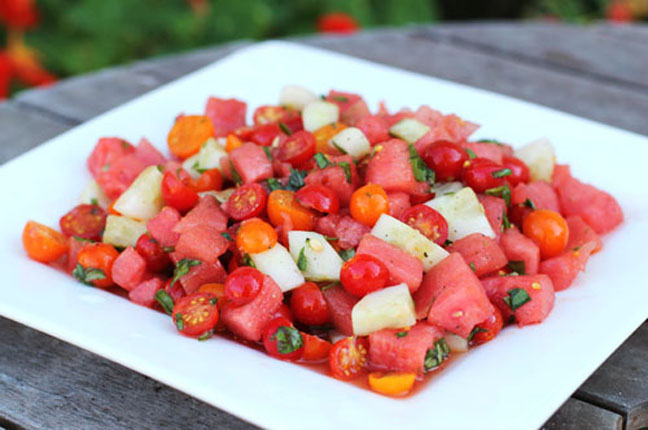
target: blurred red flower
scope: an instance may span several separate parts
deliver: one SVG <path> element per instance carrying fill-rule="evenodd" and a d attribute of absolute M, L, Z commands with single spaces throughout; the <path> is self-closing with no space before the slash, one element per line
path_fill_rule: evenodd
<path fill-rule="evenodd" d="M 38 14 L 33 0 L 0 0 L 0 22 L 6 23 L 8 27 L 23 29 L 34 27 L 38 20 Z"/>
<path fill-rule="evenodd" d="M 606 18 L 611 21 L 620 22 L 629 22 L 633 21 L 633 14 L 630 6 L 627 2 L 623 1 L 613 0 L 608 6 L 606 12 Z"/>
<path fill-rule="evenodd" d="M 322 33 L 350 34 L 358 30 L 360 26 L 354 18 L 348 14 L 339 12 L 334 13 L 330 13 L 322 16 L 318 19 L 317 26 L 318 31 Z"/>

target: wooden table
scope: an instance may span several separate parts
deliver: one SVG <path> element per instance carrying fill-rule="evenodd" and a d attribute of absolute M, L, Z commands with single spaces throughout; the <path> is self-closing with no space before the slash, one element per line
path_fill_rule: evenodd
<path fill-rule="evenodd" d="M 425 74 L 463 83 L 524 99 L 648 135 L 648 27 L 601 25 L 581 27 L 547 23 L 471 23 L 366 32 L 349 37 L 309 37 L 297 39 L 301 43 L 322 47 Z M 100 357 L 11 321 L 0 318 L 0 429 L 63 429 L 208 428 L 249 429 L 253 426 L 175 390 Z M 150 90 L 220 58 L 252 42 L 243 41 L 180 55 L 146 61 L 68 79 L 49 89 L 27 91 L 0 105 L 0 162 L 4 162 L 62 132 Z M 648 323 L 644 323 L 573 395 L 545 425 L 545 429 L 637 429 L 648 426 Z"/>

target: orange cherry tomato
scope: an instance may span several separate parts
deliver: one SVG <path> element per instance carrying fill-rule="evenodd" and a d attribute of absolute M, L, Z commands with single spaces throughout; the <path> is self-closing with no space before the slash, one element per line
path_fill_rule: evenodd
<path fill-rule="evenodd" d="M 368 340 L 364 338 L 347 337 L 335 343 L 329 353 L 329 364 L 332 375 L 336 378 L 342 380 L 352 380 L 367 373 L 366 365 L 367 367 Z"/>
<path fill-rule="evenodd" d="M 309 231 L 314 229 L 315 223 L 315 215 L 313 211 L 299 204 L 295 198 L 295 193 L 290 190 L 277 190 L 272 192 L 268 198 L 267 210 L 268 216 L 272 224 L 276 226 L 284 225 L 286 222 L 290 222 L 294 230 L 305 230 Z"/>
<path fill-rule="evenodd" d="M 368 184 L 353 192 L 350 202 L 350 212 L 352 217 L 356 220 L 370 227 L 376 223 L 381 214 L 389 212 L 389 202 L 386 191 L 380 185 L 374 184 Z"/>
<path fill-rule="evenodd" d="M 568 226 L 564 218 L 558 213 L 554 211 L 546 209 L 540 209 L 528 213 L 523 220 L 523 233 L 537 244 L 540 249 L 542 259 L 550 258 L 561 254 L 564 250 L 567 244 L 569 237 L 569 233 Z"/>
<path fill-rule="evenodd" d="M 172 319 L 175 324 L 178 331 L 185 336 L 202 339 L 205 339 L 210 337 L 219 320 L 219 315 L 216 298 L 209 293 L 203 292 L 195 292 L 182 298 L 175 303 L 173 310 Z"/>
<path fill-rule="evenodd" d="M 221 283 L 208 283 L 204 284 L 198 288 L 197 292 L 213 294 L 212 295 L 217 298 L 217 305 L 220 310 L 224 306 L 226 302 L 225 293 L 225 285 Z"/>
<path fill-rule="evenodd" d="M 240 138 L 233 134 L 229 134 L 226 139 L 225 151 L 230 152 L 239 147 L 242 146 L 243 142 Z"/>
<path fill-rule="evenodd" d="M 197 192 L 202 192 L 216 190 L 216 191 L 221 190 L 223 181 L 221 173 L 219 169 L 210 169 L 203 172 L 199 178 L 190 180 L 189 186 L 193 191 Z"/>
<path fill-rule="evenodd" d="M 416 377 L 415 373 L 409 372 L 391 372 L 387 373 L 379 372 L 371 372 L 368 377 L 369 384 L 372 390 L 381 394 L 391 396 L 397 396 L 407 394 L 413 387 Z"/>
<path fill-rule="evenodd" d="M 180 159 L 185 159 L 197 153 L 205 142 L 210 138 L 214 136 L 214 130 L 212 122 L 207 116 L 197 115 L 187 115 L 180 118 L 176 121 L 168 135 L 167 140 L 168 146 L 171 152 Z"/>
<path fill-rule="evenodd" d="M 327 154 L 340 154 L 334 147 L 329 144 L 330 139 L 334 137 L 338 133 L 348 127 L 344 124 L 339 122 L 335 122 L 337 123 L 328 124 L 318 129 L 313 132 L 316 142 L 316 152 L 321 152 Z"/>
<path fill-rule="evenodd" d="M 108 207 L 106 212 L 111 215 L 114 215 L 121 216 L 121 213 L 114 209 L 114 204 L 115 204 L 117 200 L 114 200 Z"/>
<path fill-rule="evenodd" d="M 49 263 L 58 259 L 68 251 L 68 240 L 63 234 L 45 225 L 32 221 L 28 221 L 25 226 L 22 235 L 22 239 L 23 247 L 30 258 L 37 261 L 45 263 Z"/>
<path fill-rule="evenodd" d="M 302 332 L 302 336 L 304 341 L 304 350 L 301 358 L 306 361 L 312 362 L 325 360 L 329 355 L 329 353 L 333 345 L 329 342 L 316 336 L 307 334 Z"/>
<path fill-rule="evenodd" d="M 77 257 L 78 263 L 73 272 L 74 277 L 86 284 L 102 288 L 110 286 L 113 284 L 111 273 L 112 266 L 119 253 L 114 247 L 108 244 L 100 243 L 90 243 L 82 248 L 79 252 Z"/>
<path fill-rule="evenodd" d="M 253 218 L 244 221 L 241 225 L 236 235 L 236 243 L 237 247 L 242 253 L 249 254 L 263 252 L 273 247 L 277 242 L 278 237 L 276 232 L 272 226 L 263 220 L 257 218 Z"/>

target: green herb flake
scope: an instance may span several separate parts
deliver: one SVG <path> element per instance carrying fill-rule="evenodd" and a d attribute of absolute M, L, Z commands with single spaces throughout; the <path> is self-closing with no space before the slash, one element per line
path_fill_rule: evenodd
<path fill-rule="evenodd" d="M 355 250 L 353 249 L 349 249 L 347 250 L 343 250 L 339 253 L 341 258 L 345 261 L 347 261 L 355 256 Z"/>
<path fill-rule="evenodd" d="M 218 302 L 218 298 L 216 297 L 214 297 L 210 299 L 209 302 L 212 306 L 216 306 Z"/>
<path fill-rule="evenodd" d="M 474 263 L 472 261 L 469 265 L 469 266 L 474 273 L 476 271 L 476 267 Z"/>
<path fill-rule="evenodd" d="M 107 171 L 110 169 L 110 164 L 107 163 L 102 166 L 102 171 L 106 172 Z"/>
<path fill-rule="evenodd" d="M 352 182 L 352 178 L 351 167 L 349 163 L 350 162 L 341 162 L 337 164 L 337 165 L 343 169 L 347 183 L 351 184 Z"/>
<path fill-rule="evenodd" d="M 483 332 L 488 332 L 489 330 L 476 326 L 471 330 L 471 331 L 468 337 L 467 336 L 467 341 L 469 342 L 473 339 L 476 334 Z"/>
<path fill-rule="evenodd" d="M 303 347 L 304 343 L 302 335 L 296 328 L 287 326 L 279 326 L 276 331 L 271 337 L 271 341 L 276 341 L 277 347 L 279 354 L 289 354 Z"/>
<path fill-rule="evenodd" d="M 493 139 L 481 139 L 477 141 L 480 143 L 490 143 L 495 144 L 499 146 L 504 146 L 502 143 L 497 140 Z"/>
<path fill-rule="evenodd" d="M 419 182 L 425 182 L 430 184 L 434 184 L 435 180 L 435 172 L 427 166 L 427 165 L 420 156 L 414 145 L 410 143 L 408 146 L 410 157 L 410 161 L 415 179 Z"/>
<path fill-rule="evenodd" d="M 532 300 L 526 290 L 519 288 L 514 288 L 509 290 L 507 296 L 502 299 L 512 311 L 515 311 L 522 306 Z"/>
<path fill-rule="evenodd" d="M 92 198 L 90 202 L 90 204 L 94 206 L 98 206 L 99 204 L 98 199 L 96 198 Z"/>
<path fill-rule="evenodd" d="M 277 179 L 273 177 L 267 179 L 266 182 L 270 191 L 270 192 L 274 191 L 278 189 L 282 189 L 282 186 L 278 179 Z"/>
<path fill-rule="evenodd" d="M 446 239 L 444 243 L 444 246 L 449 246 L 453 244 L 453 241 L 449 239 Z"/>
<path fill-rule="evenodd" d="M 162 308 L 168 315 L 172 315 L 173 310 L 174 306 L 174 302 L 171 296 L 164 290 L 158 290 L 155 294 L 155 300 L 159 303 Z"/>
<path fill-rule="evenodd" d="M 327 241 L 338 241 L 339 239 L 338 237 L 326 236 L 324 236 Z"/>
<path fill-rule="evenodd" d="M 450 350 L 444 338 L 441 338 L 434 343 L 434 347 L 429 349 L 426 354 L 424 364 L 424 371 L 427 372 L 432 370 L 438 367 L 442 364 L 444 360 L 448 358 L 450 353 Z"/>
<path fill-rule="evenodd" d="M 322 292 L 327 290 L 335 286 L 341 285 L 340 282 L 335 281 L 337 282 L 332 282 L 324 285 L 320 287 L 320 289 Z"/>
<path fill-rule="evenodd" d="M 317 165 L 320 169 L 323 169 L 332 165 L 332 164 L 324 154 L 320 152 L 319 152 L 314 155 L 314 159 Z"/>
<path fill-rule="evenodd" d="M 214 334 L 214 330 L 209 330 L 207 331 L 197 338 L 199 342 L 200 341 L 204 341 L 210 339 Z"/>
<path fill-rule="evenodd" d="M 284 123 L 283 122 L 279 122 L 279 126 L 282 131 L 287 135 L 289 136 L 293 134 L 292 130 Z"/>
<path fill-rule="evenodd" d="M 290 170 L 290 174 L 286 188 L 292 191 L 296 191 L 300 189 L 305 186 L 304 180 L 308 173 L 306 170 L 299 170 L 291 168 Z"/>
<path fill-rule="evenodd" d="M 469 148 L 465 148 L 466 153 L 467 152 L 469 159 L 473 159 L 477 158 L 477 156 L 474 151 L 473 151 Z"/>
<path fill-rule="evenodd" d="M 262 148 L 265 154 L 268 159 L 268 160 L 272 162 L 274 160 L 273 156 L 269 147 L 264 147 L 266 146 L 262 147 Z"/>
<path fill-rule="evenodd" d="M 491 176 L 494 178 L 502 178 L 507 176 L 512 175 L 512 173 L 511 169 L 507 168 L 503 168 L 503 169 L 498 170 L 491 173 Z"/>
<path fill-rule="evenodd" d="M 337 95 L 332 97 L 333 100 L 341 102 L 348 102 L 349 100 L 348 98 L 344 96 Z"/>
<path fill-rule="evenodd" d="M 507 214 L 504 210 L 502 213 L 502 221 L 501 230 L 502 232 L 512 227 L 512 225 L 509 219 L 508 218 Z"/>
<path fill-rule="evenodd" d="M 89 286 L 93 286 L 92 281 L 106 279 L 106 275 L 103 270 L 96 268 L 89 267 L 85 268 L 78 262 L 72 274 L 78 280 L 84 284 Z"/>
<path fill-rule="evenodd" d="M 233 239 L 229 233 L 227 232 L 222 232 L 221 235 L 223 237 L 229 241 L 233 241 Z"/>
<path fill-rule="evenodd" d="M 94 242 L 93 240 L 85 238 L 78 236 L 72 236 L 73 239 L 79 242 L 88 242 L 90 243 Z"/>
<path fill-rule="evenodd" d="M 304 271 L 307 269 L 308 262 L 305 253 L 305 247 L 302 247 L 299 252 L 297 263 L 299 270 Z"/>
<path fill-rule="evenodd" d="M 210 170 L 205 168 L 200 168 L 199 163 L 198 161 L 195 161 L 192 166 L 191 169 L 195 171 L 200 174 L 202 174 L 208 170 Z"/>
<path fill-rule="evenodd" d="M 184 328 L 184 322 L 182 314 L 179 312 L 177 312 L 174 317 L 174 322 L 178 331 L 182 331 Z"/>
<path fill-rule="evenodd" d="M 242 264 L 245 266 L 250 266 L 248 267 L 256 268 L 256 266 L 253 260 L 249 254 L 243 254 L 242 259 Z"/>
<path fill-rule="evenodd" d="M 229 164 L 230 164 L 231 176 L 232 181 L 237 185 L 241 185 L 243 182 L 241 177 L 239 173 L 234 166 L 231 160 L 230 159 Z"/>
<path fill-rule="evenodd" d="M 522 275 L 526 274 L 525 266 L 525 262 L 521 260 L 519 261 L 514 260 L 508 262 L 508 267 L 513 271 L 517 273 Z"/>
<path fill-rule="evenodd" d="M 526 199 L 522 204 L 522 205 L 532 209 L 532 210 L 536 210 L 536 207 L 534 203 L 531 199 L 527 198 Z"/>
<path fill-rule="evenodd" d="M 171 288 L 180 278 L 188 273 L 192 267 L 199 265 L 202 263 L 200 260 L 198 260 L 183 258 L 176 264 L 174 271 L 174 275 L 171 282 L 169 286 Z"/>
<path fill-rule="evenodd" d="M 408 335 L 408 331 L 402 331 L 395 333 L 395 335 L 397 338 L 401 338 L 404 337 Z"/>
<path fill-rule="evenodd" d="M 503 186 L 492 188 L 485 190 L 485 194 L 492 196 L 500 197 L 506 202 L 507 206 L 510 206 L 511 200 L 511 193 L 510 189 L 508 185 L 503 185 Z"/>
<path fill-rule="evenodd" d="M 176 251 L 174 246 L 166 246 L 162 248 L 164 252 L 169 253 Z"/>
<path fill-rule="evenodd" d="M 156 168 L 157 168 L 159 172 L 164 173 L 164 165 L 157 165 Z"/>

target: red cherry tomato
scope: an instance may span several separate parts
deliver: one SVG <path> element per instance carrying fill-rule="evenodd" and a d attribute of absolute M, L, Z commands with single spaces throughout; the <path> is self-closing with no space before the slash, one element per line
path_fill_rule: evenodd
<path fill-rule="evenodd" d="M 173 299 L 174 303 L 176 303 L 182 298 L 186 296 L 186 292 L 182 286 L 181 282 L 176 282 L 171 285 L 174 279 L 170 278 L 164 285 L 164 289 L 167 294 Z"/>
<path fill-rule="evenodd" d="M 529 170 L 527 166 L 523 161 L 518 158 L 514 157 L 506 157 L 506 155 L 503 159 L 503 167 L 511 170 L 512 174 L 506 177 L 506 180 L 513 186 L 514 186 L 520 183 L 525 183 L 529 182 L 530 175 Z"/>
<path fill-rule="evenodd" d="M 313 362 L 314 361 L 320 361 L 328 358 L 332 345 L 331 343 L 325 340 L 313 335 L 302 333 L 302 336 L 304 340 L 304 350 L 302 356 L 302 360 Z"/>
<path fill-rule="evenodd" d="M 161 190 L 163 199 L 168 206 L 171 206 L 181 212 L 187 212 L 197 204 L 199 200 L 198 194 L 188 186 L 172 172 L 166 172 L 163 178 Z"/>
<path fill-rule="evenodd" d="M 446 241 L 448 237 L 448 225 L 446 220 L 439 212 L 428 206 L 423 204 L 418 204 L 406 210 L 401 216 L 401 221 L 416 229 L 429 239 L 442 246 Z"/>
<path fill-rule="evenodd" d="M 153 272 L 160 272 L 167 268 L 171 263 L 170 257 L 164 250 L 158 241 L 146 234 L 142 234 L 136 242 L 135 249 L 146 261 L 147 268 Z"/>
<path fill-rule="evenodd" d="M 380 289 L 386 286 L 389 280 L 390 276 L 389 272 L 385 265 L 377 258 L 366 254 L 360 254 L 346 261 L 343 266 L 340 273 L 340 280 L 344 288 L 353 295 L 361 297 L 369 293 Z"/>
<path fill-rule="evenodd" d="M 307 282 L 292 291 L 292 295 L 290 301 L 290 306 L 292 313 L 297 321 L 307 325 L 322 325 L 327 323 L 330 317 L 327 303 L 319 287 L 314 282 Z"/>
<path fill-rule="evenodd" d="M 437 181 L 452 181 L 460 178 L 463 168 L 464 163 L 468 160 L 468 154 L 462 147 L 455 143 L 442 140 L 434 143 L 425 148 L 421 155 L 422 158 L 429 167 L 435 171 Z"/>
<path fill-rule="evenodd" d="M 329 364 L 332 375 L 336 378 L 342 380 L 351 380 L 367 374 L 367 365 L 368 343 L 367 338 L 359 338 L 349 337 L 340 340 L 334 344 L 329 353 Z"/>
<path fill-rule="evenodd" d="M 500 187 L 506 184 L 506 176 L 502 176 L 505 172 L 505 168 L 502 166 L 490 160 L 482 158 L 475 158 L 477 159 L 470 160 L 469 163 L 463 172 L 463 181 L 477 193 L 482 193 L 488 189 Z"/>
<path fill-rule="evenodd" d="M 278 123 L 269 123 L 265 124 L 254 126 L 254 130 L 249 137 L 249 140 L 259 145 L 268 147 L 272 145 L 275 138 L 280 135 L 281 131 L 280 127 Z"/>
<path fill-rule="evenodd" d="M 193 191 L 197 192 L 201 192 L 215 190 L 220 190 L 222 187 L 223 179 L 219 169 L 210 169 L 203 172 L 197 179 L 193 179 L 189 182 L 189 186 Z"/>
<path fill-rule="evenodd" d="M 248 266 L 238 268 L 228 275 L 225 282 L 225 297 L 231 302 L 233 306 L 238 307 L 242 306 L 250 302 L 256 298 L 261 290 L 264 280 L 264 275 L 256 269 Z"/>
<path fill-rule="evenodd" d="M 264 188 L 259 183 L 250 183 L 242 186 L 236 189 L 225 203 L 223 209 L 228 213 L 230 217 L 238 221 L 253 217 L 259 216 L 265 209 L 267 200 L 267 194 Z"/>
<path fill-rule="evenodd" d="M 308 131 L 298 131 L 279 143 L 276 154 L 278 160 L 289 163 L 294 167 L 300 166 L 311 158 L 316 153 L 316 141 L 314 136 Z"/>
<path fill-rule="evenodd" d="M 262 105 L 255 109 L 253 116 L 253 121 L 255 125 L 261 125 L 270 123 L 274 123 L 278 122 L 282 120 L 286 113 L 286 109 L 280 106 Z"/>
<path fill-rule="evenodd" d="M 304 340 L 302 334 L 294 327 L 290 321 L 282 317 L 278 317 L 270 321 L 264 330 L 262 338 L 264 346 L 268 354 L 274 357 L 285 360 L 297 360 L 302 356 L 304 349 Z"/>
<path fill-rule="evenodd" d="M 302 205 L 316 210 L 323 213 L 337 213 L 339 209 L 340 205 L 339 197 L 332 189 L 320 184 L 311 184 L 303 187 L 296 192 L 295 196 L 298 202 Z"/>
<path fill-rule="evenodd" d="M 175 304 L 173 309 L 172 318 L 179 332 L 185 336 L 197 338 L 206 335 L 215 328 L 219 318 L 219 314 L 217 304 L 217 298 L 213 294 L 205 292 L 195 292 L 179 299 Z"/>
<path fill-rule="evenodd" d="M 291 311 L 289 307 L 284 303 L 282 303 L 272 316 L 272 319 L 280 317 L 282 317 L 292 322 L 294 321 L 294 319 Z"/>
<path fill-rule="evenodd" d="M 503 327 L 503 318 L 501 312 L 496 308 L 494 308 L 494 313 L 483 322 L 475 326 L 474 333 L 470 343 L 474 345 L 479 345 L 488 342 L 496 337 Z"/>
<path fill-rule="evenodd" d="M 105 211 L 97 205 L 85 204 L 81 204 L 71 210 L 60 219 L 59 223 L 62 233 L 68 236 L 74 236 L 86 239 L 95 240 L 99 240 L 105 227 L 107 215 Z"/>

